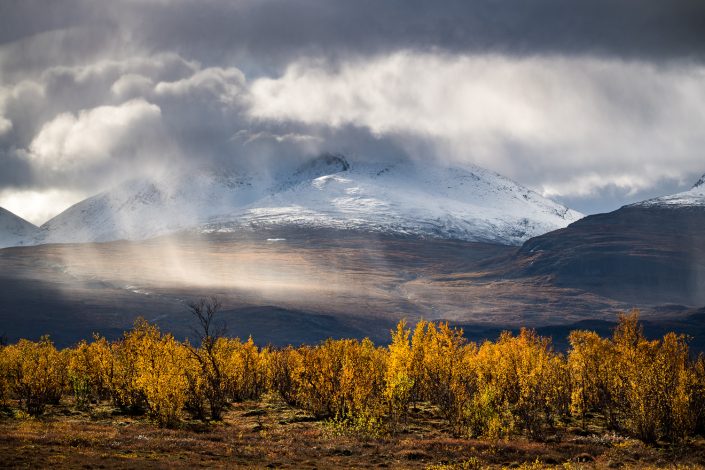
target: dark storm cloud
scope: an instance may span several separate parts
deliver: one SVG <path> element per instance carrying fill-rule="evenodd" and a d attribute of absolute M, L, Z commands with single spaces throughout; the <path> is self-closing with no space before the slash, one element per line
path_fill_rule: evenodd
<path fill-rule="evenodd" d="M 0 149 L 0 168 L 3 168 L 0 172 L 0 188 L 9 187 L 21 187 L 29 184 L 32 180 L 32 170 L 27 160 L 17 155 L 16 151 Z"/>
<path fill-rule="evenodd" d="M 178 48 L 181 53 L 217 61 L 229 55 L 246 56 L 259 66 L 286 63 L 294 56 L 307 55 L 375 54 L 401 48 L 419 49 L 436 47 L 452 52 L 492 52 L 516 54 L 557 53 L 584 53 L 624 57 L 651 58 L 691 57 L 702 59 L 705 51 L 705 4 L 700 0 L 539 0 L 527 1 L 505 0 L 463 0 L 441 1 L 409 0 L 337 0 L 315 1 L 311 0 L 220 2 L 206 0 L 197 2 L 129 2 L 112 14 L 128 20 L 134 33 L 141 41 L 159 48 Z"/>
<path fill-rule="evenodd" d="M 337 151 L 383 159 L 408 154 L 418 158 L 472 162 L 487 166 L 554 196 L 569 198 L 582 208 L 603 208 L 609 199 L 595 199 L 595 188 L 611 188 L 609 202 L 679 186 L 701 170 L 697 147 L 702 145 L 704 90 L 699 84 L 705 55 L 705 3 L 700 0 L 533 0 L 430 1 L 408 0 L 255 0 L 235 1 L 135 0 L 113 1 L 77 0 L 4 0 L 0 6 L 0 198 L 14 190 L 62 190 L 80 198 L 155 165 L 290 165 L 319 151 Z"/>
<path fill-rule="evenodd" d="M 455 0 L 439 1 L 411 0 L 330 0 L 320 1 L 306 0 L 184 1 L 180 0 L 103 2 L 74 0 L 62 1 L 13 0 L 3 2 L 0 8 L 3 26 L 0 30 L 0 41 L 9 42 L 45 31 L 93 25 L 104 31 L 107 37 L 115 36 L 115 29 L 126 31 L 128 42 L 156 50 L 171 50 L 207 62 L 215 63 L 229 57 L 248 58 L 253 68 L 285 64 L 293 57 L 304 55 L 338 56 L 348 54 L 376 54 L 401 48 L 408 49 L 440 48 L 452 52 L 493 52 L 514 54 L 559 53 L 583 53 L 638 58 L 690 57 L 700 59 L 705 55 L 705 4 L 700 0 L 539 0 L 527 1 L 505 0 Z"/>

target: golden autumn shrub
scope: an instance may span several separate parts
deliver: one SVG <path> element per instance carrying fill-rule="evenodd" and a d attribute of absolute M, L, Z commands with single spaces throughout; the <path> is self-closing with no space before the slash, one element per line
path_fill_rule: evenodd
<path fill-rule="evenodd" d="M 239 339 L 221 338 L 207 339 L 197 348 L 186 342 L 185 347 L 189 351 L 192 365 L 185 370 L 188 386 L 187 409 L 198 418 L 203 419 L 208 408 L 212 420 L 219 420 L 228 401 L 239 401 L 259 398 L 269 387 L 270 351 L 266 349 L 260 350 L 251 338 L 243 344 Z"/>
<path fill-rule="evenodd" d="M 670 333 L 658 340 L 645 339 L 636 312 L 621 316 L 612 338 L 603 338 L 591 331 L 572 331 L 569 337 L 570 348 L 566 355 L 553 351 L 550 340 L 524 328 L 517 336 L 505 332 L 495 341 L 486 341 L 479 346 L 464 339 L 462 330 L 422 320 L 412 330 L 402 321 L 391 333 L 391 343 L 383 349 L 368 340 L 329 340 L 317 345 L 277 349 L 259 348 L 250 337 L 248 341 L 204 334 L 198 347 L 178 340 L 141 319 L 119 340 L 110 342 L 100 336 L 59 352 L 47 337 L 37 342 L 22 340 L 13 345 L 0 347 L 0 401 L 17 400 L 31 415 L 41 414 L 48 403 L 57 403 L 64 393 L 72 393 L 79 408 L 108 398 L 123 409 L 145 413 L 162 427 L 177 424 L 186 410 L 199 419 L 219 419 L 230 401 L 257 399 L 272 390 L 288 403 L 356 431 L 398 430 L 408 417 L 412 404 L 426 403 L 447 421 L 454 435 L 499 437 L 522 433 L 531 438 L 543 438 L 561 418 L 571 414 L 586 425 L 588 416 L 604 416 L 609 427 L 651 443 L 660 439 L 683 440 L 705 430 L 705 356 L 693 360 L 685 336 Z"/>
<path fill-rule="evenodd" d="M 695 424 L 694 432 L 702 435 L 705 434 L 705 355 L 700 354 L 693 366 L 693 371 L 695 384 L 693 390 L 693 404 Z"/>
<path fill-rule="evenodd" d="M 568 357 L 568 367 L 571 383 L 571 412 L 581 418 L 582 426 L 586 427 L 586 415 L 591 412 L 602 412 L 605 416 L 609 426 L 613 428 L 617 428 L 617 405 L 616 398 L 613 394 L 617 377 L 616 363 L 618 363 L 614 346 L 611 340 L 602 338 L 597 334 L 589 331 L 574 331 L 569 334 L 570 350 Z"/>
<path fill-rule="evenodd" d="M 474 428 L 477 415 L 474 408 L 478 384 L 475 363 L 477 348 L 474 344 L 468 344 L 461 329 L 453 329 L 444 323 L 437 325 L 426 322 L 420 322 L 415 329 L 412 341 L 412 356 L 414 361 L 420 361 L 413 368 L 413 380 L 416 385 L 415 396 L 436 405 L 441 413 L 448 421 L 456 435 L 472 432 L 470 428 Z"/>
<path fill-rule="evenodd" d="M 406 416 L 412 396 L 412 390 L 415 382 L 411 370 L 412 362 L 410 338 L 410 330 L 406 328 L 406 321 L 400 321 L 395 330 L 392 330 L 392 341 L 388 348 L 388 353 L 386 363 L 384 397 L 387 415 L 394 429 L 402 419 Z"/>
<path fill-rule="evenodd" d="M 299 395 L 299 374 L 303 367 L 303 357 L 298 349 L 289 346 L 285 348 L 271 352 L 269 362 L 269 372 L 271 383 L 271 389 L 275 391 L 286 402 L 291 405 L 298 405 Z"/>
<path fill-rule="evenodd" d="M 47 404 L 52 403 L 58 403 L 66 388 L 67 383 L 66 362 L 65 354 L 57 350 L 47 336 L 35 342 L 22 339 L 18 343 L 4 348 L 3 353 L 10 393 L 19 399 L 28 413 L 35 416 L 42 414 Z"/>
<path fill-rule="evenodd" d="M 572 392 L 571 410 L 585 421 L 585 415 L 589 412 L 602 413 L 612 428 L 624 430 L 646 442 L 653 442 L 660 438 L 679 440 L 693 433 L 697 425 L 701 406 L 698 393 L 698 365 L 692 361 L 685 337 L 669 333 L 660 340 L 649 341 L 644 337 L 637 311 L 621 315 L 612 338 L 601 338 L 596 333 L 573 331 L 570 336 L 571 349 L 568 360 Z"/>
<path fill-rule="evenodd" d="M 111 344 L 112 361 L 107 370 L 102 372 L 109 382 L 114 402 L 120 407 L 136 411 L 144 409 L 159 425 L 168 426 L 175 424 L 178 420 L 187 400 L 188 384 L 186 373 L 190 366 L 188 352 L 183 344 L 175 340 L 171 334 L 162 335 L 157 327 L 148 323 L 142 319 L 138 319 L 133 329 L 125 334 L 121 340 Z"/>
<path fill-rule="evenodd" d="M 184 345 L 189 354 L 191 360 L 185 370 L 187 384 L 186 407 L 194 416 L 200 419 L 205 419 L 207 405 L 212 420 L 221 420 L 222 413 L 227 403 L 227 381 L 226 368 L 230 359 L 229 342 L 223 337 L 225 330 L 225 323 L 217 321 L 217 315 L 222 306 L 220 300 L 214 297 L 201 299 L 189 303 L 188 307 L 198 326 L 194 331 L 199 346 L 194 346 L 187 340 Z"/>
<path fill-rule="evenodd" d="M 385 379 L 387 352 L 384 348 L 377 348 L 370 339 L 360 341 L 354 341 L 346 351 L 341 382 L 341 392 L 344 412 L 339 415 L 353 417 L 359 426 L 375 425 L 383 412 L 382 406 L 385 387 Z"/>
<path fill-rule="evenodd" d="M 697 424 L 697 401 L 696 396 L 697 378 L 694 368 L 691 363 L 688 345 L 684 336 L 668 333 L 661 341 L 656 360 L 655 368 L 658 372 L 660 407 L 660 430 L 663 437 L 672 440 L 681 440 L 692 434 Z"/>
<path fill-rule="evenodd" d="M 169 334 L 162 335 L 156 326 L 145 324 L 137 324 L 133 331 L 125 339 L 135 349 L 135 374 L 133 378 L 132 386 L 142 395 L 148 414 L 161 425 L 167 426 L 172 425 L 179 421 L 181 412 L 187 400 L 188 383 L 184 371 L 188 366 L 189 360 L 188 352 L 182 344 L 177 341 Z"/>
<path fill-rule="evenodd" d="M 268 381 L 268 351 L 258 349 L 251 337 L 244 343 L 236 339 L 224 340 L 228 351 L 226 365 L 227 387 L 228 396 L 235 401 L 259 398 L 266 389 Z"/>
<path fill-rule="evenodd" d="M 134 339 L 126 332 L 123 338 L 110 344 L 110 360 L 101 371 L 102 375 L 109 385 L 110 392 L 113 403 L 121 409 L 136 412 L 141 411 L 144 407 L 144 397 L 142 391 L 136 386 L 137 368 L 137 359 L 138 351 Z"/>
<path fill-rule="evenodd" d="M 6 348 L 7 348 L 4 344 L 0 344 L 0 406 L 5 406 L 8 402 L 10 396 L 9 383 L 8 356 L 6 352 Z"/>
<path fill-rule="evenodd" d="M 550 340 L 540 337 L 532 330 L 522 329 L 517 337 L 505 331 L 496 343 L 486 342 L 480 347 L 477 356 L 478 379 L 481 395 L 487 397 L 489 407 L 494 411 L 491 422 L 486 425 L 492 434 L 507 434 L 522 430 L 532 437 L 542 437 L 547 427 L 553 427 L 556 417 L 567 414 L 570 394 L 569 383 L 564 357 L 552 350 Z"/>
<path fill-rule="evenodd" d="M 618 398 L 622 417 L 621 424 L 624 429 L 645 442 L 654 442 L 660 438 L 679 440 L 690 434 L 696 425 L 697 403 L 696 391 L 697 377 L 694 365 L 691 360 L 685 337 L 669 333 L 661 340 L 650 341 L 645 338 L 638 321 L 639 317 L 637 310 L 621 317 L 613 338 L 616 355 L 617 378 L 613 393 Z"/>
<path fill-rule="evenodd" d="M 107 380 L 106 373 L 112 362 L 109 345 L 106 339 L 95 335 L 93 343 L 82 341 L 75 347 L 66 351 L 68 355 L 67 364 L 68 381 L 78 407 L 84 408 L 95 402 L 110 397 L 110 388 Z"/>
<path fill-rule="evenodd" d="M 186 342 L 185 347 L 189 354 L 188 366 L 184 371 L 187 383 L 187 390 L 186 407 L 196 418 L 205 419 L 207 407 L 212 420 L 220 420 L 227 401 L 226 392 L 226 369 L 228 358 L 228 354 L 226 346 L 227 340 L 220 338 L 205 337 L 198 348 Z"/>
<path fill-rule="evenodd" d="M 344 419 L 352 418 L 357 420 L 371 422 L 377 419 L 381 411 L 381 402 L 384 389 L 385 362 L 386 356 L 384 350 L 376 347 L 369 339 L 361 340 L 329 340 L 317 346 L 303 346 L 298 349 L 296 354 L 286 353 L 286 366 L 289 370 L 294 403 L 317 416 Z M 281 387 L 282 374 L 280 369 L 277 380 Z"/>

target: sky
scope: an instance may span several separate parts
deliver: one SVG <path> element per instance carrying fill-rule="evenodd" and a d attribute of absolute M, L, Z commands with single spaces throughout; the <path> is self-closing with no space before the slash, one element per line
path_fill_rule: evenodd
<path fill-rule="evenodd" d="M 350 0 L 129 0 L 105 2 L 93 0 L 3 0 L 0 4 L 0 205 L 39 225 L 78 201 L 124 181 L 173 169 L 209 168 L 226 171 L 282 167 L 327 151 L 369 159 L 405 158 L 441 165 L 478 165 L 495 171 L 584 213 L 606 212 L 635 201 L 688 189 L 705 171 L 705 3 L 700 0 L 462 0 L 456 1 Z"/>

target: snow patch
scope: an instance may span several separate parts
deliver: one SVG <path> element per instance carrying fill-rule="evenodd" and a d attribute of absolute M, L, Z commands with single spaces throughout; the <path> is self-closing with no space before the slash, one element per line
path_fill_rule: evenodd
<path fill-rule="evenodd" d="M 703 175 L 694 185 L 690 190 L 675 194 L 647 200 L 631 205 L 633 207 L 696 207 L 705 206 L 705 175 Z"/>

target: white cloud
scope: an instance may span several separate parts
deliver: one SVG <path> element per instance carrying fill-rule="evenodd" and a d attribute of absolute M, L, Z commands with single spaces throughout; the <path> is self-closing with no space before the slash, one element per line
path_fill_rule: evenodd
<path fill-rule="evenodd" d="M 172 95 L 181 96 L 190 94 L 206 92 L 218 97 L 219 101 L 224 104 L 234 104 L 243 91 L 246 81 L 244 74 L 238 68 L 226 68 L 213 67 L 197 71 L 189 77 L 180 80 L 168 82 L 161 82 L 156 85 L 154 89 L 157 95 Z"/>
<path fill-rule="evenodd" d="M 412 153 L 431 149 L 440 158 L 473 162 L 508 175 L 553 195 L 587 195 L 609 185 L 636 191 L 665 178 L 676 178 L 705 171 L 701 150 L 705 145 L 705 68 L 692 64 L 675 63 L 658 66 L 643 62 L 583 57 L 535 57 L 521 58 L 492 55 L 450 55 L 402 52 L 366 60 L 348 61 L 334 68 L 320 62 L 300 61 L 291 65 L 281 77 L 257 79 L 251 86 L 251 116 L 260 119 L 338 127 L 349 125 L 368 127 L 375 134 L 396 137 Z"/>
<path fill-rule="evenodd" d="M 118 106 L 103 106 L 81 111 L 76 115 L 69 113 L 62 113 L 43 126 L 29 147 L 29 157 L 39 168 L 57 172 L 66 172 L 105 161 L 111 157 L 130 156 L 139 151 L 141 146 L 153 144 L 152 140 L 156 138 L 155 131 L 159 126 L 161 112 L 159 107 L 143 100 L 139 99 L 126 102 Z"/>
<path fill-rule="evenodd" d="M 1 137 L 11 131 L 13 126 L 12 121 L 0 115 L 0 137 Z"/>
<path fill-rule="evenodd" d="M 110 79 L 115 80 L 126 75 L 132 75 L 145 77 L 151 80 L 161 80 L 169 78 L 188 76 L 199 70 L 199 63 L 187 61 L 175 53 L 161 53 L 148 56 L 141 55 L 117 59 L 106 59 L 73 66 L 58 65 L 47 68 L 41 74 L 41 82 L 51 82 L 68 78 L 75 84 L 84 86 L 93 82 L 102 82 Z"/>
<path fill-rule="evenodd" d="M 27 172 L 17 165 L 20 181 L 4 178 L 15 185 L 42 187 L 72 187 L 88 194 L 128 177 L 138 177 L 148 165 L 160 166 L 168 152 L 196 163 L 278 165 L 320 151 L 343 151 L 373 159 L 404 151 L 418 158 L 435 158 L 474 163 L 503 173 L 548 195 L 590 199 L 601 193 L 600 188 L 618 188 L 621 195 L 659 187 L 662 180 L 686 181 L 705 171 L 701 150 L 705 145 L 705 69 L 697 64 L 673 63 L 661 64 L 580 56 L 545 56 L 458 55 L 407 51 L 335 63 L 305 59 L 292 63 L 281 76 L 248 81 L 239 68 L 202 66 L 172 53 L 95 60 L 79 65 L 55 65 L 0 86 L 0 136 L 11 135 L 10 148 L 32 165 Z"/>
<path fill-rule="evenodd" d="M 154 85 L 151 79 L 142 75 L 133 73 L 130 73 L 123 75 L 112 84 L 110 89 L 112 94 L 122 99 L 141 97 L 147 95 Z"/>

